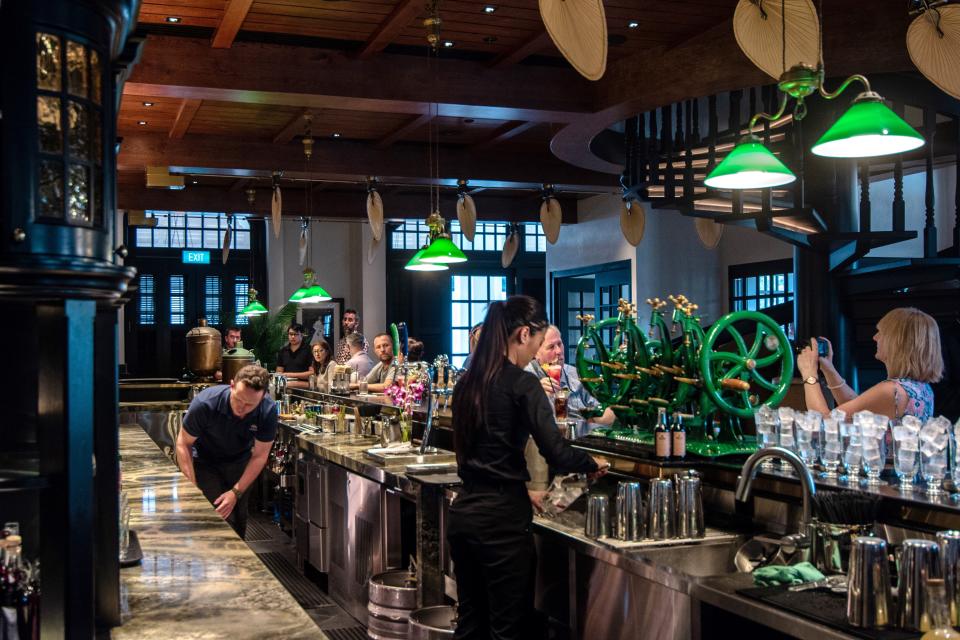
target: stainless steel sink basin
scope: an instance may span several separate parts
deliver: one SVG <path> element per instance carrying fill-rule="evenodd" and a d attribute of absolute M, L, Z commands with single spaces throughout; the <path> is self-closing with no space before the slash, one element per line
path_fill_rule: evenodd
<path fill-rule="evenodd" d="M 737 572 L 734 560 L 737 550 L 744 540 L 739 538 L 721 543 L 711 543 L 707 542 L 678 546 L 647 549 L 630 552 L 630 555 L 638 559 L 648 559 L 660 566 L 668 567 L 692 577 L 698 578 L 730 574 Z"/>
<path fill-rule="evenodd" d="M 456 462 L 456 453 L 439 449 L 430 448 L 426 453 L 421 454 L 416 450 L 398 451 L 394 452 L 378 448 L 366 452 L 366 456 L 386 466 L 399 466 L 446 463 Z"/>

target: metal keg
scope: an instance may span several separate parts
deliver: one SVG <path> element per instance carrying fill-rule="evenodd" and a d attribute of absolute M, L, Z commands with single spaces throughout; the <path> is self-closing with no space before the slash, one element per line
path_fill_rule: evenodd
<path fill-rule="evenodd" d="M 213 376 L 219 367 L 221 354 L 221 334 L 217 329 L 208 326 L 206 318 L 201 318 L 197 326 L 186 333 L 186 362 L 188 370 L 195 376 L 204 377 Z"/>
<path fill-rule="evenodd" d="M 417 584 L 415 575 L 407 571 L 390 571 L 375 575 L 369 580 L 368 589 L 369 598 L 368 607 L 368 636 L 376 640 L 405 640 L 408 636 L 408 620 L 410 613 L 417 608 Z"/>
<path fill-rule="evenodd" d="M 453 638 L 456 626 L 456 608 L 451 606 L 432 606 L 419 609 L 411 613 L 409 617 L 409 631 L 408 640 L 447 640 Z"/>

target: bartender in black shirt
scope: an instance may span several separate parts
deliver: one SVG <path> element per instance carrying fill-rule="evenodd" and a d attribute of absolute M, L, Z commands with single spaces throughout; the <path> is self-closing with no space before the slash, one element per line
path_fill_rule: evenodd
<path fill-rule="evenodd" d="M 276 373 L 282 373 L 287 379 L 287 388 L 309 388 L 309 377 L 312 373 L 312 355 L 309 347 L 303 344 L 303 326 L 298 323 L 292 323 L 288 329 L 288 344 L 281 348 L 277 356 Z"/>
<path fill-rule="evenodd" d="M 216 508 L 217 513 L 229 522 L 241 537 L 245 537 L 248 497 L 246 491 L 259 475 L 266 463 L 277 429 L 276 403 L 266 394 L 270 373 L 257 365 L 248 365 L 238 371 L 229 386 L 223 385 L 209 387 L 195 396 L 188 409 L 176 442 L 177 461 L 181 470 Z"/>
<path fill-rule="evenodd" d="M 570 446 L 556 427 L 552 409 L 536 377 L 523 369 L 537 352 L 543 340 L 548 323 L 541 305 L 528 296 L 512 296 L 504 302 L 491 302 L 470 367 L 456 385 L 453 398 L 454 441 L 462 487 L 451 507 L 448 534 L 458 587 L 458 622 L 455 639 L 518 638 L 528 639 L 538 636 L 532 625 L 536 554 L 531 528 L 532 510 L 524 482 L 529 480 L 524 457 L 524 446 L 531 435 L 546 461 L 560 472 L 603 473 L 609 463 Z"/>

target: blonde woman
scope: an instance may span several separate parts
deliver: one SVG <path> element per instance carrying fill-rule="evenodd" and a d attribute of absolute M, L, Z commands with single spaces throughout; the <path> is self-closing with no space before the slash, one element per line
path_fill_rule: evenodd
<path fill-rule="evenodd" d="M 858 411 L 867 410 L 896 419 L 909 414 L 925 421 L 934 414 L 934 396 L 930 384 L 940 380 L 943 372 L 943 363 L 938 325 L 931 316 L 915 308 L 904 307 L 891 310 L 879 320 L 873 339 L 877 344 L 876 358 L 886 366 L 887 379 L 877 384 L 858 395 L 837 372 L 832 363 L 833 350 L 830 344 L 827 356 L 818 358 L 816 340 L 811 338 L 811 346 L 804 348 L 797 358 L 797 366 L 803 381 L 807 409 L 827 414 L 829 410 L 818 380 L 818 370 L 823 372 L 826 383 L 840 409 L 849 416 Z"/>

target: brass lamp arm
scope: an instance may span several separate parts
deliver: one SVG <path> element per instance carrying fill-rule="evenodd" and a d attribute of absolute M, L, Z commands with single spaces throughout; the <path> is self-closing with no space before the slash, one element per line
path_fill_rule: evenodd
<path fill-rule="evenodd" d="M 748 127 L 748 131 L 747 135 L 750 135 L 759 120 L 764 119 L 773 122 L 781 118 L 785 113 L 789 97 L 786 93 L 782 93 L 781 100 L 778 110 L 775 114 L 770 114 L 763 112 L 756 113 L 751 118 Z"/>
<path fill-rule="evenodd" d="M 844 92 L 849 85 L 855 81 L 860 82 L 864 87 L 864 92 L 872 93 L 871 87 L 867 78 L 860 74 L 855 74 L 849 77 L 833 92 L 829 92 L 824 88 L 823 81 L 823 77 L 824 73 L 822 69 L 819 71 L 820 79 L 818 89 L 821 96 L 827 100 L 831 100 L 836 98 Z"/>

